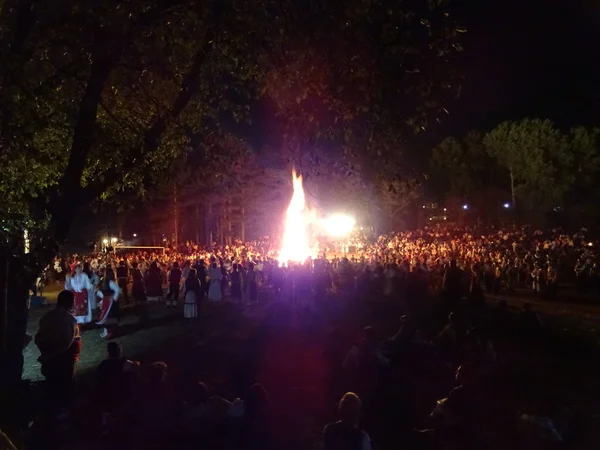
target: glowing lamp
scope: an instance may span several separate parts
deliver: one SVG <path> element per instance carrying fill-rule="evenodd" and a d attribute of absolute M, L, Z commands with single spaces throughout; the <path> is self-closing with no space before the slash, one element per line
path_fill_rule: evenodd
<path fill-rule="evenodd" d="M 109 241 L 106 237 L 105 239 L 102 240 L 104 241 L 102 241 L 104 245 L 108 245 Z"/>
<path fill-rule="evenodd" d="M 353 217 L 341 214 L 337 214 L 329 217 L 324 220 L 324 228 L 327 233 L 328 234 L 333 237 L 341 237 L 347 235 L 353 231 L 356 222 Z"/>
<path fill-rule="evenodd" d="M 466 204 L 465 203 L 462 207 L 463 210 L 468 210 L 468 205 Z"/>
<path fill-rule="evenodd" d="M 133 233 L 133 236 L 134 238 L 137 237 L 137 233 Z"/>
<path fill-rule="evenodd" d="M 506 203 L 502 206 L 506 209 L 510 208 L 510 203 Z"/>
<path fill-rule="evenodd" d="M 115 237 L 114 237 L 110 239 L 112 240 L 111 241 L 113 244 L 117 242 L 119 240 Z"/>

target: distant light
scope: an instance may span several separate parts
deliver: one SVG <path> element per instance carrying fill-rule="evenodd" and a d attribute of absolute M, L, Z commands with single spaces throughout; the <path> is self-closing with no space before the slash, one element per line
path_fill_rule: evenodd
<path fill-rule="evenodd" d="M 447 210 L 447 208 L 443 208 L 443 211 L 446 212 Z"/>
<path fill-rule="evenodd" d="M 503 207 L 507 209 L 510 208 L 510 203 L 504 203 Z"/>
<path fill-rule="evenodd" d="M 423 205 L 422 208 L 425 209 L 426 207 L 426 205 Z"/>
<path fill-rule="evenodd" d="M 432 219 L 430 216 L 429 220 L 431 221 Z"/>
<path fill-rule="evenodd" d="M 447 217 L 445 216 L 444 215 L 443 220 L 447 220 Z"/>
<path fill-rule="evenodd" d="M 111 237 L 111 241 L 114 245 L 114 243 L 117 243 L 118 239 L 119 238 L 114 237 L 112 239 Z"/>
<path fill-rule="evenodd" d="M 109 241 L 106 237 L 104 240 L 103 238 L 103 243 L 104 245 L 108 245 Z"/>
<path fill-rule="evenodd" d="M 465 203 L 462 207 L 463 210 L 468 210 L 468 205 L 466 204 Z"/>
<path fill-rule="evenodd" d="M 335 214 L 323 220 L 322 225 L 327 234 L 333 237 L 341 237 L 347 235 L 352 232 L 356 224 L 356 220 L 352 217 L 347 215 L 339 214 Z"/>
<path fill-rule="evenodd" d="M 587 247 L 593 247 L 594 246 L 593 242 L 589 242 L 587 245 L 589 246 Z"/>
<path fill-rule="evenodd" d="M 138 236 L 137 235 L 136 233 L 133 233 L 133 236 L 134 238 Z"/>

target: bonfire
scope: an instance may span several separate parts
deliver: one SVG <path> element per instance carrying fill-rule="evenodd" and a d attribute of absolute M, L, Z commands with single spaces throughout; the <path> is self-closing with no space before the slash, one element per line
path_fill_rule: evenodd
<path fill-rule="evenodd" d="M 293 191 L 292 197 L 288 206 L 284 223 L 284 229 L 281 248 L 278 259 L 280 263 L 299 262 L 304 262 L 309 258 L 313 256 L 313 250 L 310 244 L 309 227 L 312 220 L 312 214 L 308 209 L 306 203 L 306 197 L 304 192 L 302 175 L 297 175 L 294 169 L 292 173 Z"/>

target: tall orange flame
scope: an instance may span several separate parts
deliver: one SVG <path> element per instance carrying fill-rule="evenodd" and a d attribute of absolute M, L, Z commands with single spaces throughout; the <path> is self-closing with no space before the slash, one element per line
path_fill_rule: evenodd
<path fill-rule="evenodd" d="M 306 207 L 306 202 L 302 176 L 297 174 L 294 169 L 292 173 L 293 189 L 293 193 L 286 214 L 284 225 L 284 231 L 282 239 L 282 245 L 279 256 L 279 262 L 283 263 L 294 262 L 303 262 L 307 259 L 312 256 L 312 250 L 309 241 L 309 233 L 308 226 L 310 222 L 310 214 Z"/>

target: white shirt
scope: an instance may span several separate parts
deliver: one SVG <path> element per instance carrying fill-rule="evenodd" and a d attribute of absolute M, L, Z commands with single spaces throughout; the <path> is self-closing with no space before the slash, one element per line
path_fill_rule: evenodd
<path fill-rule="evenodd" d="M 120 293 L 120 289 L 118 285 L 115 281 L 111 280 L 110 280 L 108 284 L 109 288 L 114 291 L 114 293 L 113 297 L 115 301 L 118 300 Z M 101 298 L 104 298 L 104 295 L 102 291 L 98 291 L 97 295 Z"/>
<path fill-rule="evenodd" d="M 89 291 L 93 289 L 94 287 L 87 274 L 83 273 L 79 273 L 69 277 L 68 276 L 65 282 L 65 289 L 70 290 L 76 292 L 81 292 L 85 289 Z"/>

